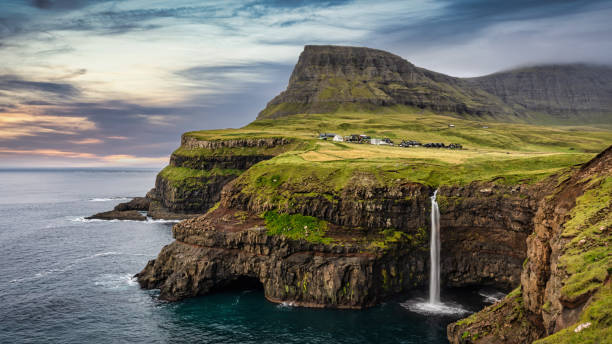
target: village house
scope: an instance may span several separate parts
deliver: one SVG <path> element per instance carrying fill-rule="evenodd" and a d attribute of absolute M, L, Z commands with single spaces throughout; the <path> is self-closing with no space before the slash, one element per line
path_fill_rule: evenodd
<path fill-rule="evenodd" d="M 318 138 L 322 140 L 324 140 L 333 139 L 333 138 L 338 135 L 331 133 L 320 133 Z"/>
<path fill-rule="evenodd" d="M 335 135 L 333 138 L 333 141 L 338 142 L 342 142 L 344 141 L 343 137 L 339 135 Z"/>

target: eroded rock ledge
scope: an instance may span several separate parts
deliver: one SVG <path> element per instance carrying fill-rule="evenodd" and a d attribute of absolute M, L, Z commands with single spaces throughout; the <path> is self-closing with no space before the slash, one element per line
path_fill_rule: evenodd
<path fill-rule="evenodd" d="M 205 215 L 176 224 L 172 231 L 176 241 L 169 245 L 137 275 L 142 288 L 160 288 L 162 299 L 175 300 L 206 294 L 246 279 L 260 282 L 267 298 L 275 302 L 291 302 L 297 305 L 312 307 L 357 308 L 370 307 L 396 294 L 425 286 L 429 269 L 428 231 L 431 188 L 413 183 L 387 187 L 378 186 L 354 188 L 333 197 L 308 196 L 302 193 L 291 193 L 298 197 L 292 204 L 298 205 L 293 211 L 328 221 L 330 225 L 327 235 L 333 239 L 329 245 L 268 235 L 259 214 L 274 208 L 268 201 L 243 193 L 239 183 L 232 182 L 224 188 L 219 208 Z M 507 288 L 519 282 L 520 269 L 525 257 L 525 240 L 533 223 L 534 205 L 541 193 L 537 186 L 504 186 L 491 183 L 473 183 L 463 187 L 442 187 L 439 192 L 442 220 L 442 248 L 445 253 L 442 269 L 442 283 L 451 286 L 480 285 L 484 284 Z M 380 237 L 385 229 L 400 232 L 396 241 Z"/>
<path fill-rule="evenodd" d="M 342 245 L 315 244 L 304 240 L 291 240 L 281 236 L 269 236 L 256 218 L 240 223 L 231 211 L 220 209 L 205 216 L 181 222 L 172 229 L 177 240 L 164 248 L 156 259 L 149 262 L 143 271 L 137 275 L 140 285 L 145 288 L 157 288 L 161 290 L 160 298 L 167 300 L 178 300 L 208 293 L 245 279 L 254 279 L 261 283 L 267 299 L 274 302 L 289 302 L 295 305 L 308 307 L 361 308 L 375 305 L 390 295 L 422 285 L 425 279 L 424 252 L 409 246 L 408 242 L 400 243 L 385 251 L 369 247 L 368 243 L 346 243 Z"/>

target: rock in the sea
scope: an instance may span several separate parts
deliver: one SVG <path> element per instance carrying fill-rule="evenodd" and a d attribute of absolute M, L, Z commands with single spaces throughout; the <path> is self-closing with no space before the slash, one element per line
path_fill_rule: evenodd
<path fill-rule="evenodd" d="M 146 216 L 142 215 L 139 211 L 135 210 L 129 210 L 123 211 L 111 210 L 113 211 L 102 212 L 91 216 L 86 218 L 87 219 L 113 220 L 125 220 L 142 221 L 146 221 Z"/>
<path fill-rule="evenodd" d="M 148 211 L 149 207 L 150 201 L 148 198 L 144 197 L 136 197 L 131 200 L 131 201 L 123 203 L 118 204 L 114 209 L 116 211 L 126 211 L 131 210 L 144 211 Z"/>

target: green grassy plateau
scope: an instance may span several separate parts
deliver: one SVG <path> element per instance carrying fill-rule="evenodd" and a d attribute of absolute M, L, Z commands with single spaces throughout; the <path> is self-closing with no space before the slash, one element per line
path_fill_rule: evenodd
<path fill-rule="evenodd" d="M 501 183 L 534 182 L 567 167 L 585 162 L 612 143 L 612 130 L 583 126 L 542 126 L 469 120 L 439 115 L 426 111 L 404 107 L 390 107 L 383 113 L 346 113 L 298 115 L 269 120 L 258 120 L 240 129 L 196 131 L 184 134 L 202 140 L 228 140 L 240 138 L 283 137 L 292 138 L 292 144 L 273 148 L 227 148 L 223 150 L 187 149 L 181 148 L 174 153 L 186 156 L 237 155 L 271 154 L 277 157 L 259 163 L 247 171 L 241 178 L 248 178 L 253 182 L 277 175 L 277 184 L 297 182 L 309 177 L 313 177 L 331 190 L 341 190 L 356 172 L 368 173 L 384 184 L 400 181 L 413 181 L 435 186 L 443 184 L 465 184 L 475 180 L 494 180 Z M 387 137 L 398 143 L 403 139 L 425 142 L 461 143 L 464 150 L 454 150 L 430 148 L 408 148 L 334 142 L 315 139 L 320 132 L 332 132 L 340 135 L 363 134 L 379 138 Z"/>

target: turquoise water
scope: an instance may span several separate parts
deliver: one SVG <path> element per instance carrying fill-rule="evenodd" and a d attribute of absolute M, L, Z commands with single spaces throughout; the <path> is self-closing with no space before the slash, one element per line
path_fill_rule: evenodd
<path fill-rule="evenodd" d="M 131 277 L 143 268 L 148 260 L 155 257 L 162 247 L 171 242 L 171 223 L 152 222 L 104 221 L 83 222 L 83 217 L 111 208 L 124 198 L 143 195 L 153 185 L 156 171 L 80 170 L 0 170 L 0 343 L 321 343 L 446 343 L 445 326 L 460 315 L 441 316 L 423 315 L 412 312 L 402 305 L 407 300 L 427 296 L 418 292 L 364 311 L 306 309 L 274 304 L 266 301 L 261 290 L 248 290 L 220 293 L 176 303 L 161 302 L 156 299 L 157 292 L 142 290 Z M 442 301 L 455 301 L 467 311 L 476 311 L 484 305 L 484 299 L 477 290 L 442 290 Z"/>

